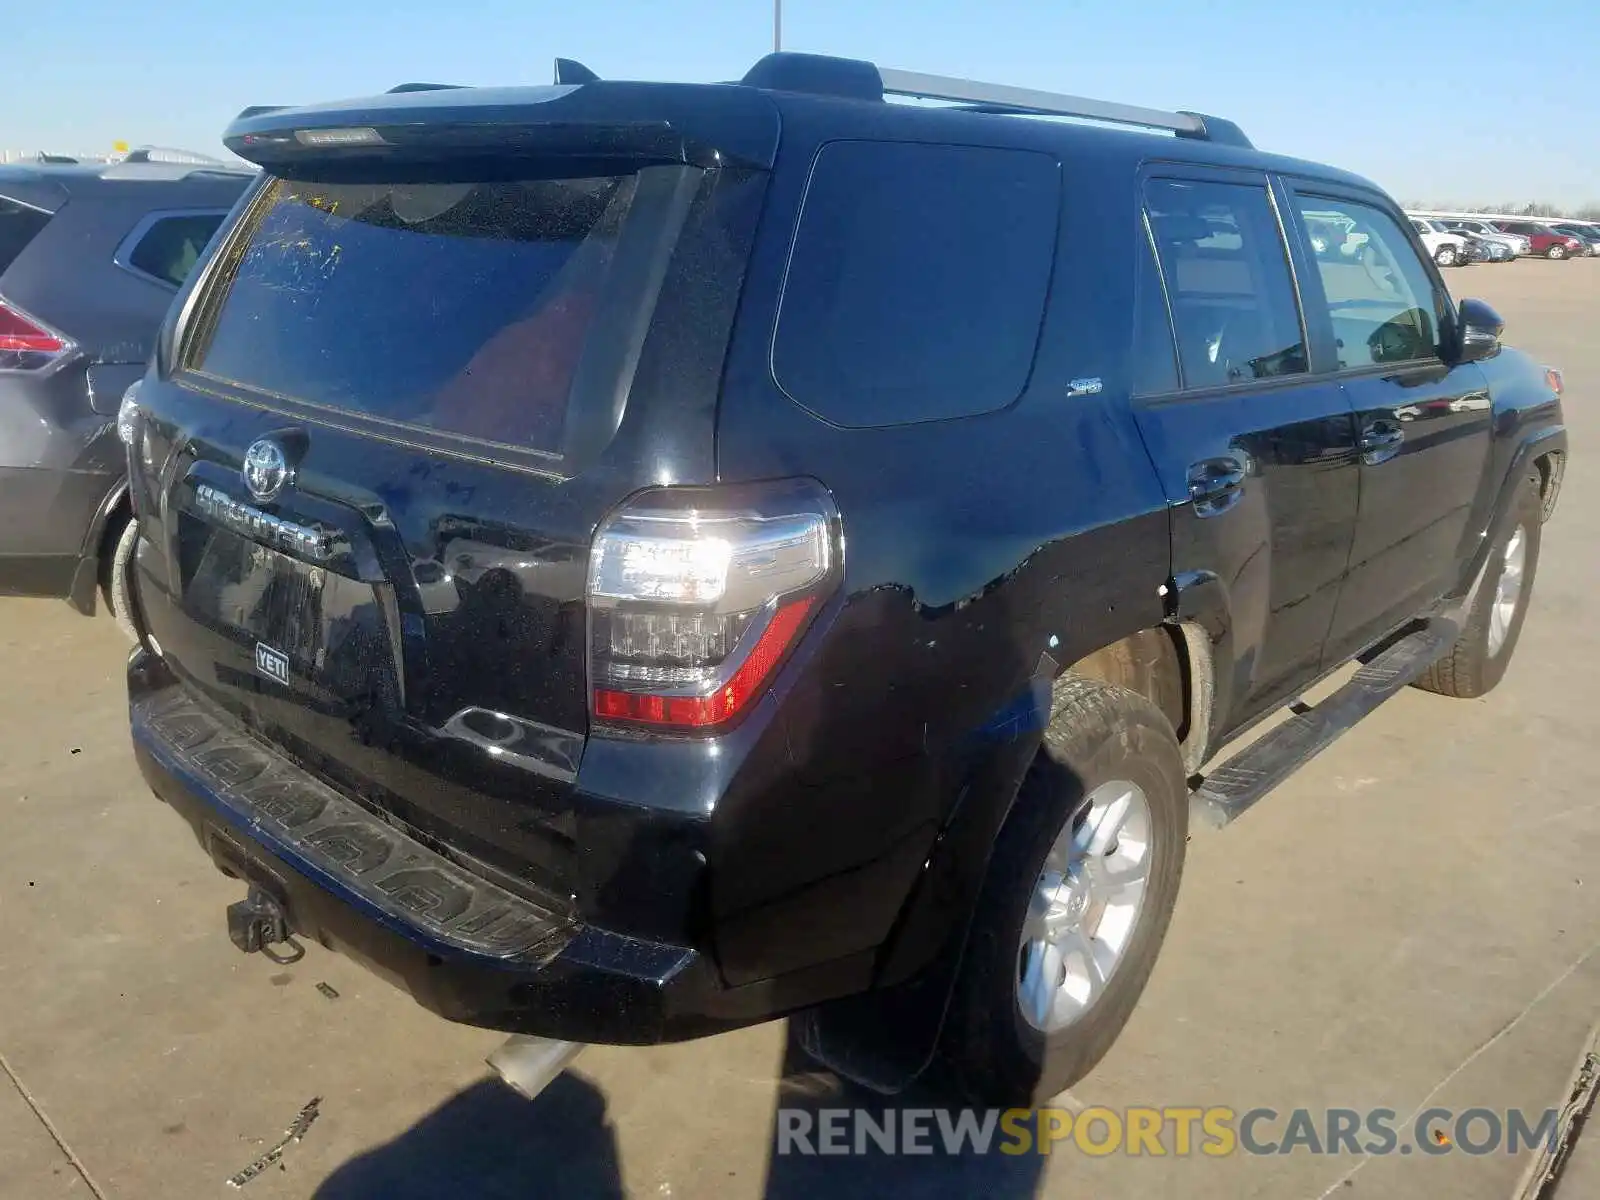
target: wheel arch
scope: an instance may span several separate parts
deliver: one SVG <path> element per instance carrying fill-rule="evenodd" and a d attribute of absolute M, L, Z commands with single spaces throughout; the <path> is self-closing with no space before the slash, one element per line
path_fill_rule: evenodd
<path fill-rule="evenodd" d="M 1210 743 L 1216 674 L 1212 635 L 1198 619 L 1172 621 L 1134 632 L 1093 652 L 1067 667 L 1065 672 L 1097 679 L 1128 689 L 1146 698 L 1167 718 L 1179 743 L 1186 772 L 1193 775 L 1205 761 Z"/>
<path fill-rule="evenodd" d="M 103 566 L 114 546 L 114 539 L 119 535 L 124 519 L 131 518 L 131 500 L 128 478 L 122 477 L 107 493 L 98 506 L 85 532 L 79 553 L 79 566 L 74 576 L 67 602 L 78 612 L 92 616 L 96 612 L 103 580 Z"/>

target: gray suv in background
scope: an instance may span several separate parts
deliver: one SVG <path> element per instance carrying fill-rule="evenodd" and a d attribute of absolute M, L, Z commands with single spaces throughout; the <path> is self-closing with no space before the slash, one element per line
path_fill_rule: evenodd
<path fill-rule="evenodd" d="M 130 549 L 125 453 L 115 428 L 124 391 L 143 375 L 158 325 L 192 266 L 253 177 L 252 169 L 137 150 L 117 164 L 45 163 L 0 165 L 0 594 L 59 596 L 91 615 L 102 592 L 120 623 L 131 626 L 124 584 L 127 553 Z"/>

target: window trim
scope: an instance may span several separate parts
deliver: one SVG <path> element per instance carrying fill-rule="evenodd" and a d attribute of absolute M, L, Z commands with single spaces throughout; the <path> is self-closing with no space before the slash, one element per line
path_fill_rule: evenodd
<path fill-rule="evenodd" d="M 176 294 L 182 286 L 133 265 L 132 256 L 135 250 L 152 228 L 162 220 L 177 218 L 214 216 L 218 218 L 218 230 L 213 232 L 214 239 L 232 210 L 228 208 L 205 207 L 201 208 L 178 208 L 153 210 L 143 215 L 119 244 L 112 258 L 113 264 L 144 281 Z"/>
<path fill-rule="evenodd" d="M 1325 369 L 1312 371 L 1318 379 L 1341 379 L 1425 368 L 1452 367 L 1441 352 L 1449 331 L 1458 318 L 1455 303 L 1431 255 L 1427 253 L 1416 230 L 1410 224 L 1411 218 L 1383 194 L 1312 176 L 1281 174 L 1277 178 L 1290 201 L 1290 211 L 1295 218 L 1297 253 L 1307 253 L 1309 246 L 1295 201 L 1300 198 L 1359 204 L 1387 215 L 1407 240 L 1418 263 L 1430 284 L 1438 328 L 1436 332 L 1438 340 L 1431 355 L 1387 363 L 1340 367 L 1335 355 Z M 1331 317 L 1326 317 L 1318 329 L 1319 344 L 1325 340 L 1331 350 Z M 1311 285 L 1324 313 L 1329 309 L 1319 275 Z"/>
<path fill-rule="evenodd" d="M 1137 174 L 1135 197 L 1139 221 L 1148 236 L 1173 338 L 1174 357 L 1178 366 L 1179 387 L 1173 392 L 1133 394 L 1134 402 L 1163 405 L 1195 399 L 1207 399 L 1299 386 L 1318 379 L 1304 303 L 1295 240 L 1290 237 L 1277 194 L 1277 177 L 1269 172 L 1253 169 L 1214 166 L 1182 160 L 1149 160 Z M 1268 206 L 1276 226 L 1309 369 L 1292 374 L 1203 386 L 1190 386 L 1178 346 L 1172 310 L 1171 291 L 1160 251 L 1149 222 L 1145 188 L 1156 180 L 1258 187 L 1266 193 Z"/>

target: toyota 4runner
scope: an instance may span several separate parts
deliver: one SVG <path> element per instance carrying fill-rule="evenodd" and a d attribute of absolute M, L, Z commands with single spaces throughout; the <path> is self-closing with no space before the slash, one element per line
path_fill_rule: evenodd
<path fill-rule="evenodd" d="M 867 62 L 775 53 L 733 85 L 608 82 L 561 60 L 554 86 L 484 89 L 411 84 L 360 102 L 244 111 L 225 141 L 265 170 L 175 300 L 142 388 L 125 413 L 138 528 L 134 595 L 144 636 L 128 667 L 138 764 L 222 869 L 249 884 L 228 925 L 242 949 L 309 937 L 364 960 L 445 1018 L 564 1042 L 657 1043 L 791 1015 L 808 1050 L 850 1077 L 892 1091 L 935 1065 L 970 1097 L 1011 1104 L 1053 1094 L 1092 1068 L 1127 1020 L 1156 960 L 1176 900 L 1190 828 L 1225 824 L 1400 687 L 1476 697 L 1496 686 L 1517 644 L 1565 456 L 1560 375 L 1500 343 L 1501 322 L 1484 303 L 1454 302 L 1404 214 L 1382 190 L 1352 174 L 1259 152 L 1226 120 L 880 69 Z M 1295 715 L 1212 770 L 1230 740 L 1289 705 Z M 1315 709 L 1296 698 L 1352 660 L 1356 672 Z"/>

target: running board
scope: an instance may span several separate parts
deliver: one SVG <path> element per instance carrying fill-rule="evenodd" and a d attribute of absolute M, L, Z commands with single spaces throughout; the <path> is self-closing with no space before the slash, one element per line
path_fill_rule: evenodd
<path fill-rule="evenodd" d="M 1440 617 L 1382 649 L 1360 667 L 1347 684 L 1315 706 L 1291 705 L 1295 715 L 1223 764 L 1190 795 L 1190 831 L 1222 828 L 1240 816 L 1281 782 L 1416 678 L 1452 648 L 1461 630 L 1456 620 Z"/>

